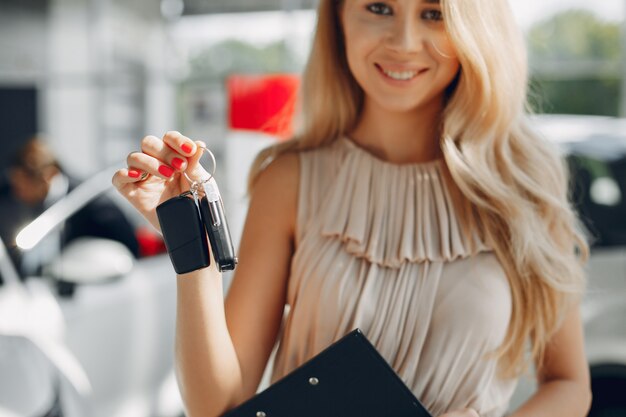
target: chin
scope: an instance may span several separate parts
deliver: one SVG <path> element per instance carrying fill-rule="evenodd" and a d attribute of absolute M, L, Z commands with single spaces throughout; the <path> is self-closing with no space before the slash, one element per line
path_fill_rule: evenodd
<path fill-rule="evenodd" d="M 389 100 L 387 101 L 377 100 L 378 107 L 389 113 L 409 113 L 417 111 L 430 103 L 423 101 L 418 101 L 414 100 L 408 101 L 393 101 Z"/>
<path fill-rule="evenodd" d="M 444 96 L 445 92 L 443 90 L 436 93 L 430 92 L 430 94 L 424 95 L 418 93 L 411 96 L 407 95 L 407 96 L 391 98 L 392 97 L 381 97 L 381 99 L 375 99 L 376 103 L 382 108 L 389 112 L 402 113 L 413 112 L 434 106 L 440 108 L 444 100 Z"/>

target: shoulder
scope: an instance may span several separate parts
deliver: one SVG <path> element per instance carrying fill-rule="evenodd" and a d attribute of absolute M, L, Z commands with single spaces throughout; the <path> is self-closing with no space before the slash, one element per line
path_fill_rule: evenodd
<path fill-rule="evenodd" d="M 270 162 L 259 174 L 252 187 L 252 195 L 262 191 L 277 191 L 284 192 L 297 191 L 299 172 L 299 156 L 297 152 L 287 152 L 280 155 Z"/>
<path fill-rule="evenodd" d="M 298 152 L 287 152 L 280 155 L 273 160 L 260 172 L 251 188 L 251 209 L 253 208 L 264 212 L 264 217 L 269 218 L 282 219 L 283 224 L 291 229 L 295 226 L 297 207 L 299 181 L 299 174 L 300 164 Z"/>

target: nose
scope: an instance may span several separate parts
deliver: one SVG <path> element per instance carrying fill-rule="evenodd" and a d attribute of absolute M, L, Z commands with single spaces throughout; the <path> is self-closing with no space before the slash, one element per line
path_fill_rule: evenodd
<path fill-rule="evenodd" d="M 396 19 L 390 29 L 387 39 L 387 44 L 389 48 L 399 53 L 412 53 L 420 51 L 424 45 L 425 37 L 424 28 L 420 27 L 420 24 L 413 17 L 406 17 Z"/>

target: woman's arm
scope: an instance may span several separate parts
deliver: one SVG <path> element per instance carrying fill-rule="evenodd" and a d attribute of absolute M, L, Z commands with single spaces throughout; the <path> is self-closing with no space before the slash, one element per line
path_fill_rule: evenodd
<path fill-rule="evenodd" d="M 240 262 L 225 304 L 223 299 L 222 278 L 213 261 L 210 267 L 177 277 L 177 319 L 175 349 L 176 374 L 188 417 L 211 417 L 221 414 L 254 393 L 261 377 L 280 327 L 285 303 L 288 274 L 292 256 L 296 214 L 299 171 L 298 157 L 294 154 L 286 154 L 276 159 L 259 176 L 252 194 L 239 252 Z M 160 139 L 154 136 L 145 136 L 141 142 L 141 151 L 131 153 L 127 158 L 128 169 L 117 170 L 112 179 L 114 186 L 155 228 L 160 229 L 155 209 L 160 203 L 189 190 L 189 183 L 182 173 L 186 172 L 193 178 L 205 177 L 207 173 L 199 162 L 204 144 L 190 139 L 172 130 Z"/>
<path fill-rule="evenodd" d="M 567 316 L 558 332 L 554 335 L 547 347 L 545 365 L 538 371 L 537 376 L 539 384 L 537 392 L 510 417 L 583 417 L 587 415 L 591 404 L 590 378 L 588 365 L 585 355 L 582 325 L 578 305 L 576 305 Z"/>
<path fill-rule="evenodd" d="M 299 168 L 296 154 L 280 156 L 260 176 L 254 188 L 238 254 L 240 261 L 224 304 L 221 274 L 212 265 L 207 268 L 177 277 L 176 363 L 179 385 L 188 416 L 216 417 L 237 405 L 255 393 L 280 328 L 285 302 L 287 281 L 293 248 Z"/>

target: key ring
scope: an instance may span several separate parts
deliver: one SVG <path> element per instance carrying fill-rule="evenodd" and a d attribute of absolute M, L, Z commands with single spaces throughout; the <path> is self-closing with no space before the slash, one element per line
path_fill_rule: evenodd
<path fill-rule="evenodd" d="M 198 146 L 203 152 L 207 152 L 211 159 L 213 168 L 211 173 L 209 173 L 209 177 L 205 179 L 199 181 L 193 180 L 188 176 L 186 172 L 183 173 L 185 177 L 189 182 L 192 190 L 197 190 L 199 186 L 200 186 L 210 181 L 214 176 L 216 169 L 216 160 L 214 154 L 205 146 Z M 203 155 L 202 154 L 198 162 L 199 165 L 202 166 L 201 161 Z"/>

